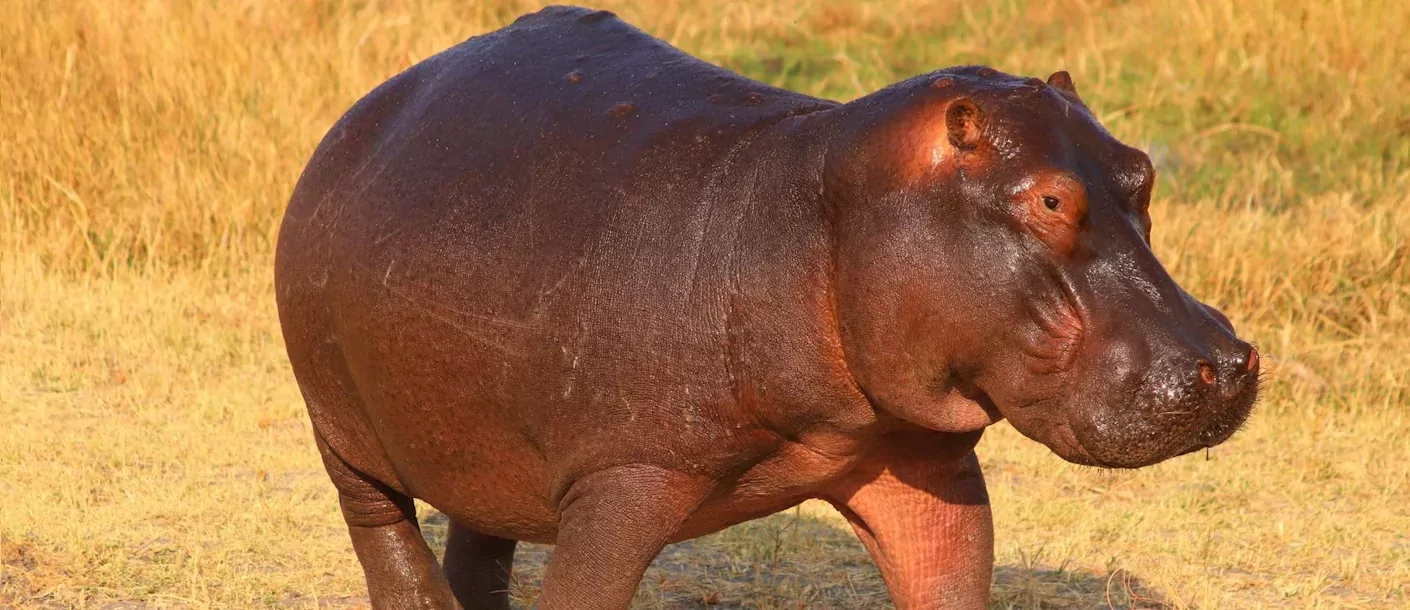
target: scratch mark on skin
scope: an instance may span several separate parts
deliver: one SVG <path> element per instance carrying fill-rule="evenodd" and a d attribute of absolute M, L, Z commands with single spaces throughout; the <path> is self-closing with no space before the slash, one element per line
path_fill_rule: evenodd
<path fill-rule="evenodd" d="M 628 422 L 635 422 L 637 418 L 637 412 L 627 397 L 621 386 L 619 384 L 616 390 L 619 399 L 626 409 L 628 414 Z"/>
<path fill-rule="evenodd" d="M 427 127 L 424 121 L 400 140 L 394 150 L 387 150 L 391 144 L 384 140 L 368 155 L 358 169 L 341 181 L 338 187 L 329 188 L 310 215 L 310 221 L 316 219 L 327 203 L 336 195 L 343 194 L 344 187 L 357 183 L 358 187 L 340 198 L 340 204 L 321 224 L 321 228 L 326 231 L 333 228 L 347 205 L 348 201 L 360 196 L 387 170 L 391 163 L 382 162 L 377 169 L 359 182 L 365 172 L 385 151 L 388 158 L 393 158 Z M 304 226 L 306 235 L 314 223 L 310 222 Z"/>
<path fill-rule="evenodd" d="M 715 207 L 711 206 L 706 213 L 706 217 L 695 232 L 692 241 L 694 246 L 686 283 L 687 297 L 694 292 L 694 288 L 697 281 L 698 271 L 703 254 L 705 237 L 710 225 L 713 221 L 715 213 Z"/>
<path fill-rule="evenodd" d="M 316 228 L 328 231 L 334 227 L 335 222 L 341 215 L 349 200 L 363 194 L 392 163 L 384 162 L 370 175 L 362 179 L 363 174 L 380 158 L 393 159 L 427 129 L 431 122 L 424 120 L 413 126 L 409 132 L 398 140 L 379 138 L 376 146 L 363 156 L 363 161 L 352 173 L 336 179 L 328 187 L 315 206 L 303 228 L 303 234 L 307 235 Z M 411 100 L 419 100 L 420 104 L 411 104 L 391 116 L 377 117 L 382 120 L 374 122 L 390 121 L 399 125 L 403 118 L 424 110 L 433 101 L 412 91 L 407 97 Z M 357 184 L 360 179 L 360 186 L 342 198 L 341 203 L 319 227 L 314 227 L 314 222 L 327 203 L 336 195 L 344 192 L 350 185 Z M 431 88 L 443 78 L 445 74 L 437 74 L 429 83 L 417 82 L 419 86 Z M 347 138 L 350 127 L 343 124 L 339 133 L 340 142 Z M 359 120 L 366 121 L 374 118 L 365 116 Z M 395 134 L 397 125 L 388 128 Z M 338 154 L 346 154 L 346 150 Z"/>
<path fill-rule="evenodd" d="M 738 314 L 736 310 L 741 289 L 739 264 L 741 245 L 741 228 L 748 217 L 753 213 L 755 196 L 759 174 L 759 168 L 756 164 L 751 170 L 744 194 L 744 203 L 734 224 L 728 263 L 728 282 L 729 290 L 722 317 L 723 331 L 725 341 L 723 363 L 731 389 L 733 399 L 737 405 L 743 403 L 743 389 L 741 382 L 735 371 L 740 368 L 737 330 Z"/>
<path fill-rule="evenodd" d="M 562 395 L 563 398 L 568 398 L 571 393 L 576 381 L 579 360 L 579 356 L 575 354 L 572 359 L 570 369 Z M 568 347 L 565 345 L 560 348 L 565 355 L 568 353 Z"/>
<path fill-rule="evenodd" d="M 437 302 L 425 303 L 415 298 L 399 287 L 390 284 L 390 273 L 396 261 L 392 260 L 384 273 L 383 285 L 391 295 L 405 302 L 421 312 L 452 327 L 471 340 L 499 351 L 517 357 L 524 354 L 500 342 L 487 338 L 444 312 L 485 324 L 523 331 L 538 330 L 540 326 L 510 319 L 467 312 Z M 370 272 L 365 263 L 359 265 Z"/>
<path fill-rule="evenodd" d="M 540 304 L 546 301 L 553 295 L 582 267 L 586 264 L 588 257 L 585 253 L 584 255 L 580 256 L 576 264 L 566 272 L 551 286 L 540 294 Z"/>
<path fill-rule="evenodd" d="M 502 343 L 481 336 L 471 329 L 463 325 L 450 317 L 445 315 L 390 286 L 386 286 L 390 293 L 425 314 L 452 327 L 465 337 L 473 341 L 512 356 L 521 357 L 523 354 Z M 492 323 L 497 323 L 522 328 L 526 326 L 517 322 L 484 316 L 478 316 L 446 308 L 457 314 Z"/>
<path fill-rule="evenodd" d="M 402 231 L 401 229 L 398 229 L 385 233 L 380 236 L 374 241 L 374 245 L 380 245 L 389 239 L 400 234 Z"/>
<path fill-rule="evenodd" d="M 760 133 L 753 133 L 743 138 L 726 152 L 717 168 L 710 177 L 701 193 L 707 202 L 716 202 L 722 188 L 727 183 L 733 164 L 743 150 L 757 138 Z M 703 222 L 695 233 L 694 251 L 691 257 L 691 265 L 687 275 L 688 279 L 685 285 L 688 291 L 687 297 L 693 293 L 698 279 L 698 272 L 703 253 L 706 234 L 715 218 L 718 205 L 709 205 Z M 739 220 L 734 228 L 735 236 L 730 256 L 732 261 L 738 245 L 738 236 Z M 757 179 L 758 170 L 756 166 L 747 197 L 753 197 L 753 180 Z"/>

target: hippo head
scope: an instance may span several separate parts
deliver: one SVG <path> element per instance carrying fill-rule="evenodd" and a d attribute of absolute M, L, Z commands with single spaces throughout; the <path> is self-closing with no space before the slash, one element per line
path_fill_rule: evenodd
<path fill-rule="evenodd" d="M 1066 72 L 1045 80 L 1010 76 L 988 68 L 962 67 L 917 77 L 842 106 L 836 113 L 824 171 L 824 196 L 834 231 L 837 316 L 847 365 L 864 393 L 879 409 L 931 429 L 965 432 L 1007 417 L 1015 428 L 1071 462 L 1109 467 L 1138 467 L 1223 442 L 1247 419 L 1258 393 L 1259 357 L 1252 345 L 1238 338 L 1225 315 L 1189 295 L 1172 279 L 1151 251 L 1149 204 L 1156 174 L 1148 155 L 1113 138 L 1083 104 Z"/>

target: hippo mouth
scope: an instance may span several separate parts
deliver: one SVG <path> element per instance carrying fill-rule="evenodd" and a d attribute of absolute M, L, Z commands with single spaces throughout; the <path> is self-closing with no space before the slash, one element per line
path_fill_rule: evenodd
<path fill-rule="evenodd" d="M 1173 458 L 1217 446 L 1228 440 L 1246 424 L 1255 404 L 1258 391 L 1257 382 L 1242 386 L 1233 394 L 1213 402 L 1188 405 L 1181 409 L 1172 409 L 1148 402 L 1132 401 L 1119 405 L 1102 406 L 1092 409 L 1066 408 L 1067 419 L 1056 428 L 1048 444 L 1060 457 L 1078 464 L 1113 469 L 1133 469 L 1151 465 Z"/>

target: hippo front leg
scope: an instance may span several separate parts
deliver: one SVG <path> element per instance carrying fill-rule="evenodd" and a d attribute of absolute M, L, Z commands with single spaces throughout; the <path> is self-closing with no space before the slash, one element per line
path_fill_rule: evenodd
<path fill-rule="evenodd" d="M 627 608 L 647 567 L 685 520 L 715 487 L 715 481 L 651 466 L 633 465 L 613 468 L 588 475 L 574 483 L 560 502 L 559 527 L 555 549 L 546 571 L 539 606 L 540 610 L 619 610 Z"/>
<path fill-rule="evenodd" d="M 977 458 L 972 448 L 979 436 L 920 433 L 883 440 L 878 449 L 863 457 L 857 468 L 831 489 L 826 498 L 848 519 L 878 565 L 897 610 L 982 609 L 987 607 L 993 560 L 993 534 L 989 501 Z"/>

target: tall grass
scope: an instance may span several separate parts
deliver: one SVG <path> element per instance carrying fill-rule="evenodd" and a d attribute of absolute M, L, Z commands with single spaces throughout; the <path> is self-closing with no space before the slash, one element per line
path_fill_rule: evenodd
<path fill-rule="evenodd" d="M 0 204 L 6 228 L 0 242 L 7 253 L 38 256 L 46 268 L 86 273 L 180 265 L 226 268 L 266 256 L 291 185 L 319 136 L 351 102 L 380 81 L 423 57 L 535 8 L 528 2 L 259 0 L 229 2 L 178 0 L 113 3 L 100 0 L 6 0 L 11 18 L 0 24 L 0 76 L 5 134 L 0 152 Z M 761 80 L 845 100 L 921 71 L 979 61 L 1021 74 L 1071 69 L 1084 95 L 1118 135 L 1151 148 L 1164 162 L 1163 200 L 1175 204 L 1282 211 L 1342 197 L 1365 208 L 1396 204 L 1410 174 L 1409 41 L 1395 24 L 1410 24 L 1410 7 L 1394 2 L 1190 1 L 1002 0 L 991 2 L 841 0 L 824 2 L 601 2 L 684 49 Z"/>
<path fill-rule="evenodd" d="M 763 81 L 845 101 L 898 80 L 947 65 L 983 63 L 1017 74 L 1071 71 L 1083 96 L 1118 137 L 1144 148 L 1156 159 L 1155 249 L 1191 293 L 1228 311 L 1244 333 L 1259 341 L 1274 376 L 1254 428 L 1232 442 L 1246 472 L 1169 468 L 1152 475 L 1193 482 L 1215 476 L 1249 498 L 1277 497 L 1298 515 L 1320 552 L 1302 550 L 1283 531 L 1283 516 L 1258 500 L 1210 500 L 1161 487 L 1159 479 L 1134 478 L 1154 504 L 1130 500 L 1135 529 L 1141 521 L 1202 514 L 1211 530 L 1172 534 L 1160 557 L 1140 558 L 1139 542 L 1096 528 L 1062 530 L 1098 506 L 1128 506 L 1117 491 L 1091 496 L 1071 472 L 1060 483 L 1036 484 L 1013 473 L 1048 472 L 1055 466 L 1001 429 L 996 500 L 1016 489 L 1048 503 L 1001 513 L 1001 560 L 1032 547 L 1005 548 L 1002 541 L 1058 540 L 1060 561 L 1096 563 L 1103 548 L 1161 576 L 1173 606 L 1229 604 L 1236 571 L 1280 564 L 1290 570 L 1261 603 L 1290 599 L 1316 605 L 1337 586 L 1357 592 L 1346 600 L 1404 601 L 1409 576 L 1404 463 L 1410 459 L 1410 3 L 1383 0 L 760 0 L 754 2 L 602 1 L 598 5 L 696 55 Z M 321 135 L 354 100 L 389 76 L 464 38 L 485 32 L 539 6 L 515 0 L 0 0 L 0 421 L 20 422 L 0 437 L 0 560 L 7 561 L 5 537 L 30 536 L 64 575 L 53 578 L 82 594 L 36 597 L 65 604 L 118 591 L 117 598 L 173 595 L 204 549 L 174 567 L 153 559 L 120 559 L 163 534 L 150 525 L 128 530 L 132 515 L 164 514 L 178 522 L 217 523 L 221 506 L 189 499 L 179 520 L 155 506 L 115 512 L 124 491 L 100 473 L 148 462 L 209 466 L 187 489 L 216 484 L 251 443 L 290 471 L 317 467 L 303 431 L 273 443 L 262 418 L 298 418 L 268 294 L 271 254 L 281 212 L 296 178 Z M 258 505 L 266 531 L 226 556 L 225 577 L 246 587 L 223 592 L 181 590 L 182 599 L 233 608 L 307 576 L 289 571 L 276 579 L 249 576 L 257 539 L 292 563 L 298 551 L 272 533 L 313 517 L 306 504 Z M 222 487 L 208 496 L 223 505 L 263 497 L 253 487 Z M 131 485 L 164 494 L 170 471 L 131 474 Z M 1210 559 L 1228 537 L 1249 537 L 1230 565 Z M 195 449 L 174 452 L 153 434 L 188 435 Z M 37 523 L 45 511 L 67 518 L 64 527 L 50 530 Z M 320 550 L 341 544 L 335 520 Z M 1338 553 L 1338 541 L 1356 540 L 1354 553 Z M 1206 513 L 1203 502 L 1240 513 Z"/>

